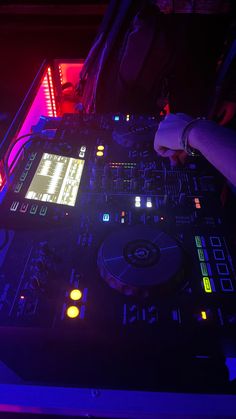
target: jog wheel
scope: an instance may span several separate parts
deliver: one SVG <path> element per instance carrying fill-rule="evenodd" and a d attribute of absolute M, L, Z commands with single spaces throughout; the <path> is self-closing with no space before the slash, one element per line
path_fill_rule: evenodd
<path fill-rule="evenodd" d="M 183 272 L 184 260 L 184 253 L 177 241 L 158 228 L 139 225 L 133 226 L 114 232 L 107 237 L 101 246 L 98 253 L 98 265 L 101 276 L 111 287 L 126 295 L 138 295 L 147 297 L 153 292 L 166 292 L 175 291 L 178 287 L 182 287 L 184 282 Z"/>

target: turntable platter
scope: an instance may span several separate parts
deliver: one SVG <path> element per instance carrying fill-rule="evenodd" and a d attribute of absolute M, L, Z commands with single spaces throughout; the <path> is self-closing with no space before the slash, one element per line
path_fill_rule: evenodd
<path fill-rule="evenodd" d="M 184 260 L 184 253 L 179 243 L 159 228 L 153 228 L 146 226 L 136 225 L 112 233 L 107 237 L 100 247 L 98 255 L 98 265 L 102 278 L 113 288 L 127 295 L 137 295 L 148 296 L 151 291 L 166 291 L 172 289 L 176 289 L 176 286 L 182 284 Z"/>

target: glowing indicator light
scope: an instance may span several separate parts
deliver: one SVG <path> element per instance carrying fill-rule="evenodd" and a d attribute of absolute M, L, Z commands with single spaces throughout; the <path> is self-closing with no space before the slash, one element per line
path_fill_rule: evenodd
<path fill-rule="evenodd" d="M 207 315 L 206 311 L 201 311 L 201 317 L 203 320 L 207 320 Z"/>
<path fill-rule="evenodd" d="M 195 236 L 195 242 L 197 247 L 202 247 L 202 243 L 201 238 L 200 236 Z"/>
<path fill-rule="evenodd" d="M 115 115 L 114 118 L 115 121 L 119 121 L 120 119 L 119 115 Z"/>
<path fill-rule="evenodd" d="M 70 293 L 70 297 L 73 301 L 77 301 L 81 299 L 82 297 L 82 292 L 78 289 L 73 289 Z"/>
<path fill-rule="evenodd" d="M 105 147 L 103 145 L 99 145 L 97 148 L 98 151 L 103 151 Z"/>
<path fill-rule="evenodd" d="M 160 218 L 161 221 L 164 221 L 164 217 L 162 215 Z"/>
<path fill-rule="evenodd" d="M 135 198 L 135 202 L 140 202 L 141 201 L 141 197 L 140 196 L 136 196 Z"/>
<path fill-rule="evenodd" d="M 96 156 L 101 157 L 102 157 L 104 153 L 101 151 L 97 151 Z"/>
<path fill-rule="evenodd" d="M 206 293 L 212 293 L 212 289 L 211 284 L 209 277 L 203 277 L 203 281 L 204 289 Z"/>
<path fill-rule="evenodd" d="M 102 220 L 103 218 L 103 222 L 109 222 L 110 220 L 110 214 L 108 213 L 104 213 L 103 216 Z"/>
<path fill-rule="evenodd" d="M 200 204 L 196 204 L 195 206 L 198 210 L 199 208 L 200 210 L 201 206 Z"/>
<path fill-rule="evenodd" d="M 69 306 L 66 312 L 66 313 L 69 318 L 75 318 L 79 316 L 79 311 L 78 307 L 74 306 Z"/>
<path fill-rule="evenodd" d="M 21 300 L 24 300 L 25 298 L 24 294 L 23 296 L 22 294 L 20 297 Z"/>
<path fill-rule="evenodd" d="M 148 208 L 152 208 L 152 205 L 151 198 L 147 198 L 146 207 Z"/>
<path fill-rule="evenodd" d="M 137 201 L 135 203 L 135 207 L 139 208 L 140 206 L 141 208 L 141 202 Z"/>
<path fill-rule="evenodd" d="M 126 116 L 126 121 L 128 122 L 130 119 L 130 115 L 128 113 Z"/>
<path fill-rule="evenodd" d="M 123 218 L 121 218 L 121 223 L 124 224 L 125 223 L 125 219 Z"/>
<path fill-rule="evenodd" d="M 194 200 L 195 204 L 199 204 L 200 203 L 199 198 L 194 198 Z"/>

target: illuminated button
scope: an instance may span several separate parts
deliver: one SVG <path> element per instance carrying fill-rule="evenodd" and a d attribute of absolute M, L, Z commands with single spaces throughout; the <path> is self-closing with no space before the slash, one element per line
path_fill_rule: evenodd
<path fill-rule="evenodd" d="M 86 146 L 81 146 L 80 150 L 81 152 L 85 152 L 86 150 Z"/>
<path fill-rule="evenodd" d="M 28 204 L 24 203 L 21 205 L 20 211 L 21 213 L 25 213 L 26 212 L 28 208 Z"/>
<path fill-rule="evenodd" d="M 122 211 L 121 214 L 122 217 L 125 217 L 125 211 Z"/>
<path fill-rule="evenodd" d="M 222 278 L 221 280 L 220 278 L 221 286 L 222 290 L 225 292 L 232 292 L 234 289 L 231 279 L 227 278 Z"/>
<path fill-rule="evenodd" d="M 32 160 L 30 161 L 34 160 L 37 154 L 37 152 L 33 153 L 32 152 L 29 159 Z"/>
<path fill-rule="evenodd" d="M 195 204 L 199 204 L 200 203 L 199 198 L 194 198 L 194 200 Z"/>
<path fill-rule="evenodd" d="M 81 299 L 82 297 L 82 292 L 78 289 L 73 289 L 70 293 L 70 298 L 75 301 L 77 301 Z"/>
<path fill-rule="evenodd" d="M 22 182 L 18 182 L 16 186 L 15 187 L 14 192 L 19 193 L 22 187 L 23 183 Z"/>
<path fill-rule="evenodd" d="M 206 293 L 212 293 L 212 289 L 211 284 L 209 277 L 203 277 L 203 281 L 204 289 Z"/>
<path fill-rule="evenodd" d="M 105 147 L 103 145 L 99 145 L 97 148 L 98 151 L 103 151 Z"/>
<path fill-rule="evenodd" d="M 124 224 L 125 223 L 125 219 L 123 218 L 121 218 L 121 223 Z"/>
<path fill-rule="evenodd" d="M 135 199 L 136 202 L 140 202 L 141 201 L 141 197 L 140 196 L 136 196 Z"/>
<path fill-rule="evenodd" d="M 38 205 L 34 204 L 33 204 L 30 209 L 30 214 L 35 215 L 37 211 L 38 207 Z"/>
<path fill-rule="evenodd" d="M 42 206 L 40 209 L 39 215 L 44 216 L 46 215 L 48 209 L 47 206 Z"/>
<path fill-rule="evenodd" d="M 201 209 L 201 205 L 200 204 L 196 204 L 195 206 L 197 209 Z"/>
<path fill-rule="evenodd" d="M 23 172 L 20 177 L 20 181 L 24 181 L 26 179 L 28 172 L 26 171 L 27 172 Z"/>
<path fill-rule="evenodd" d="M 146 203 L 146 207 L 148 208 L 152 208 L 152 205 L 151 198 L 148 197 Z"/>
<path fill-rule="evenodd" d="M 79 311 L 78 307 L 74 306 L 69 306 L 66 312 L 66 313 L 69 318 L 75 318 L 79 316 Z"/>
<path fill-rule="evenodd" d="M 222 249 L 214 249 L 213 251 L 215 260 L 225 260 L 225 258 L 224 253 Z"/>
<path fill-rule="evenodd" d="M 114 118 L 115 121 L 119 121 L 120 119 L 119 115 L 115 115 Z"/>
<path fill-rule="evenodd" d="M 32 161 L 30 161 L 26 164 L 25 169 L 25 170 L 29 170 L 30 169 L 32 165 Z"/>
<path fill-rule="evenodd" d="M 223 263 L 217 263 L 216 266 L 217 266 L 217 270 L 220 276 L 221 275 L 225 275 L 229 274 L 229 271 L 227 265 Z"/>
<path fill-rule="evenodd" d="M 101 157 L 102 157 L 104 153 L 101 151 L 97 151 L 96 156 Z"/>
<path fill-rule="evenodd" d="M 141 207 L 141 202 L 140 201 L 136 201 L 135 203 L 135 207 Z"/>
<path fill-rule="evenodd" d="M 103 222 L 109 222 L 110 220 L 110 214 L 108 213 L 104 213 L 103 216 Z"/>
<path fill-rule="evenodd" d="M 207 320 L 207 312 L 205 311 L 201 311 L 201 317 L 203 320 Z"/>
<path fill-rule="evenodd" d="M 19 205 L 19 201 L 13 201 L 11 205 L 10 210 L 11 211 L 15 212 L 17 209 Z"/>
<path fill-rule="evenodd" d="M 199 260 L 201 261 L 205 261 L 205 256 L 202 248 L 199 248 L 198 250 L 197 248 Z"/>
<path fill-rule="evenodd" d="M 209 275 L 206 263 L 202 262 L 200 264 L 202 275 L 205 277 Z"/>
<path fill-rule="evenodd" d="M 128 113 L 126 116 L 126 121 L 128 122 L 130 119 L 130 115 Z"/>
<path fill-rule="evenodd" d="M 217 236 L 211 236 L 210 239 L 211 244 L 213 247 L 220 246 L 221 246 L 221 241 L 219 237 Z"/>
<path fill-rule="evenodd" d="M 195 236 L 195 242 L 197 247 L 202 247 L 201 237 L 199 236 Z"/>

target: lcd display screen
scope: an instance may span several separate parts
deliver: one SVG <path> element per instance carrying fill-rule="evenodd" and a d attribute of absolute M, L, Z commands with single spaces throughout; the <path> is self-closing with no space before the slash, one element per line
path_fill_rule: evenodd
<path fill-rule="evenodd" d="M 44 153 L 42 156 L 36 171 L 26 194 L 25 198 L 29 199 L 66 205 L 70 206 L 74 206 L 76 201 L 77 196 L 84 166 L 84 160 L 61 156 L 59 155 Z"/>

